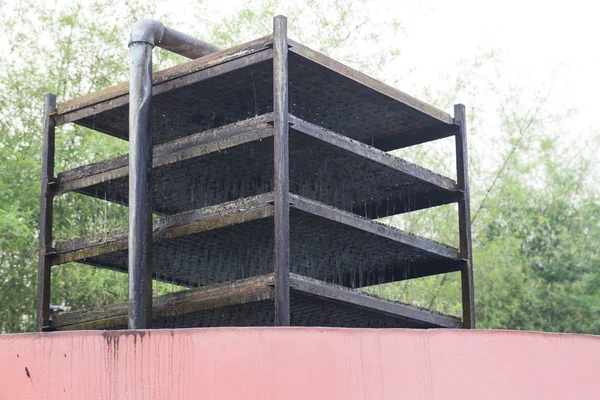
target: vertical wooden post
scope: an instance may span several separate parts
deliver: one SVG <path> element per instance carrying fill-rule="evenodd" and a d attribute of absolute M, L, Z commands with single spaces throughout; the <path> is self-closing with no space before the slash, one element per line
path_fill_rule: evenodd
<path fill-rule="evenodd" d="M 468 159 L 466 129 L 466 115 L 465 106 L 461 104 L 454 105 L 454 121 L 460 127 L 455 137 L 456 149 L 457 173 L 457 181 L 458 187 L 464 192 L 464 198 L 458 202 L 459 210 L 460 257 L 466 260 L 461 269 L 462 301 L 463 309 L 463 327 L 474 329 L 476 326 L 474 304 L 473 268 L 472 255 L 472 245 L 470 211 L 470 199 L 468 177 Z"/>
<path fill-rule="evenodd" d="M 283 16 L 275 16 L 273 22 L 273 63 L 274 83 L 273 87 L 274 105 L 274 215 L 275 234 L 274 257 L 275 293 L 275 325 L 284 326 L 290 326 L 289 273 L 289 171 L 288 139 L 289 129 L 288 100 L 288 60 L 287 19 Z"/>
<path fill-rule="evenodd" d="M 50 325 L 50 301 L 51 279 L 51 257 L 49 253 L 52 243 L 53 199 L 54 195 L 52 186 L 54 179 L 55 131 L 55 120 L 52 114 L 56 111 L 56 95 L 52 94 L 46 94 L 44 98 L 44 109 L 42 143 L 42 168 L 41 187 L 40 208 L 38 270 L 38 291 L 36 307 L 36 328 L 39 333 Z"/>

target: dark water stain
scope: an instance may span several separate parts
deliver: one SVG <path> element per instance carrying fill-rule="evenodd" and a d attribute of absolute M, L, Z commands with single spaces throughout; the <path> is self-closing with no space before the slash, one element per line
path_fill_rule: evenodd
<path fill-rule="evenodd" d="M 113 357 L 116 362 L 118 358 L 119 344 L 121 337 L 133 336 L 134 344 L 134 351 L 137 344 L 138 337 L 143 344 L 143 340 L 146 335 L 150 336 L 150 333 L 145 331 L 127 330 L 123 331 L 106 331 L 102 334 L 106 343 L 108 347 L 108 353 Z"/>

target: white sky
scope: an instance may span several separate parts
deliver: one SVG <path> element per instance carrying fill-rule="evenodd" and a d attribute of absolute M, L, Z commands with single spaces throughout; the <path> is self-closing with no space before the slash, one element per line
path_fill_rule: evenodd
<path fill-rule="evenodd" d="M 596 129 L 595 116 L 600 105 L 597 94 L 600 89 L 600 47 L 598 41 L 600 37 L 600 25 L 597 21 L 600 9 L 594 1 L 541 1 L 521 0 L 485 1 L 453 0 L 422 2 L 411 17 L 403 20 L 408 34 L 405 55 L 423 66 L 430 65 L 432 76 L 455 66 L 461 58 L 470 58 L 480 50 L 502 49 L 503 81 L 542 91 L 550 85 L 555 85 L 549 105 L 557 110 L 576 106 L 579 116 L 574 121 L 578 128 Z M 435 47 L 438 55 L 449 62 L 443 64 L 435 61 L 422 51 L 423 47 Z M 399 1 L 388 7 L 391 12 L 400 12 L 403 2 Z M 444 44 L 443 49 L 435 44 L 440 42 Z"/>
<path fill-rule="evenodd" d="M 600 44 L 600 25 L 597 21 L 600 10 L 600 3 L 581 0 L 564 1 L 512 0 L 495 1 L 473 0 L 370 0 L 369 18 L 374 20 L 395 17 L 402 23 L 403 33 L 393 39 L 400 42 L 392 43 L 382 40 L 378 44 L 383 50 L 394 45 L 402 50 L 401 56 L 380 74 L 388 83 L 397 80 L 399 89 L 418 96 L 422 87 L 429 86 L 445 88 L 450 84 L 447 77 L 452 77 L 459 72 L 461 60 L 468 62 L 487 51 L 500 51 L 495 64 L 498 75 L 494 82 L 504 93 L 515 87 L 525 96 L 544 95 L 551 90 L 551 94 L 544 108 L 547 113 L 563 114 L 572 109 L 575 113 L 559 123 L 556 129 L 564 134 L 563 144 L 578 143 L 583 148 L 592 135 L 600 131 L 596 116 L 600 107 Z M 471 102 L 481 103 L 488 116 L 478 132 L 472 134 L 493 136 L 500 134 L 495 114 L 499 99 L 483 89 L 477 98 L 458 98 L 457 102 L 462 102 L 469 106 Z M 241 0 L 205 0 L 207 22 L 217 23 L 227 15 L 233 15 L 246 3 Z M 186 0 L 162 2 L 165 11 L 190 4 Z M 493 72 L 483 71 L 488 79 Z M 595 151 L 588 145 L 588 151 Z"/>
<path fill-rule="evenodd" d="M 596 95 L 600 88 L 600 24 L 597 20 L 600 13 L 600 3 L 582 0 L 561 1 L 518 0 L 487 1 L 483 0 L 372 0 L 372 18 L 396 16 L 401 22 L 405 33 L 399 37 L 403 60 L 420 72 L 416 76 L 426 82 L 434 81 L 444 74 L 456 71 L 460 60 L 469 59 L 483 51 L 502 50 L 502 74 L 506 81 L 518 85 L 541 90 L 551 84 L 555 87 L 551 95 L 552 105 L 577 108 L 583 119 L 576 121 L 583 126 L 595 127 L 593 117 L 600 104 Z M 206 0 L 207 7 L 214 13 L 207 14 L 207 19 L 216 23 L 228 13 L 234 14 L 246 2 L 239 0 Z M 173 9 L 175 4 L 186 5 L 186 0 L 164 2 L 164 6 Z"/>
<path fill-rule="evenodd" d="M 563 1 L 513 0 L 492 1 L 478 0 L 370 0 L 368 16 L 374 21 L 396 17 L 402 25 L 402 34 L 376 43 L 382 51 L 396 46 L 401 49 L 401 56 L 378 75 L 388 82 L 396 82 L 399 89 L 420 97 L 420 89 L 427 86 L 447 90 L 453 77 L 461 70 L 461 59 L 470 62 L 485 51 L 501 51 L 491 71 L 483 69 L 475 72 L 493 80 L 499 90 L 506 92 L 515 87 L 527 97 L 552 91 L 545 108 L 547 113 L 561 114 L 572 108 L 576 113 L 556 123 L 556 129 L 564 134 L 563 144 L 577 143 L 591 154 L 595 154 L 595 148 L 599 143 L 590 142 L 592 135 L 600 131 L 597 116 L 600 105 L 598 94 L 600 90 L 600 25 L 597 21 L 600 9 L 596 2 L 580 0 Z M 207 14 L 200 18 L 191 6 L 196 0 L 165 0 L 158 2 L 160 13 L 171 14 L 171 21 L 181 22 L 182 30 L 204 24 L 216 25 L 229 15 L 235 15 L 247 2 L 243 0 L 204 0 Z M 483 90 L 474 98 L 458 98 L 456 102 L 462 102 L 469 106 L 475 103 L 482 108 L 480 115 L 484 121 L 476 132 L 470 132 L 481 149 L 485 137 L 494 138 L 500 134 L 495 113 L 499 100 L 493 93 Z M 50 5 L 61 3 L 68 4 L 68 0 L 43 0 Z M 356 52 L 373 49 L 361 49 L 359 43 Z"/>
<path fill-rule="evenodd" d="M 563 145 L 577 144 L 596 160 L 595 148 L 599 143 L 591 141 L 591 136 L 600 131 L 598 121 L 600 82 L 600 25 L 597 21 L 600 10 L 600 3 L 589 1 L 545 1 L 523 0 L 483 1 L 463 0 L 437 1 L 387 1 L 382 8 L 385 12 L 400 16 L 405 29 L 402 58 L 406 59 L 406 66 L 415 68 L 414 78 L 416 86 L 431 84 L 444 85 L 441 75 L 457 73 L 460 60 L 468 60 L 485 51 L 500 50 L 497 83 L 501 91 L 515 86 L 526 95 L 551 93 L 545 108 L 546 113 L 561 115 L 573 108 L 574 114 L 559 122 L 555 129 L 563 134 Z M 481 135 L 499 135 L 497 120 L 489 116 L 483 124 Z M 490 113 L 495 111 L 498 101 L 491 93 L 482 93 L 475 101 L 486 104 Z M 594 186 L 600 183 L 597 168 Z M 470 99 L 457 99 L 468 106 Z"/>

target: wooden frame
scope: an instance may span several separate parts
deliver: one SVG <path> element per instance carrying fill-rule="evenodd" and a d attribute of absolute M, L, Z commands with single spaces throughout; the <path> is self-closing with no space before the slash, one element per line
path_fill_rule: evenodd
<path fill-rule="evenodd" d="M 461 104 L 454 105 L 455 117 L 455 123 L 460 127 L 455 137 L 456 149 L 457 175 L 457 184 L 464 194 L 464 197 L 458 203 L 459 209 L 458 213 L 459 219 L 460 255 L 465 261 L 462 266 L 461 271 L 463 317 L 464 328 L 476 329 L 474 296 L 471 225 L 470 210 L 470 198 L 468 178 L 468 158 L 466 128 L 466 115 L 465 106 Z"/>
<path fill-rule="evenodd" d="M 42 171 L 41 182 L 39 240 L 38 267 L 38 292 L 36 308 L 37 313 L 36 324 L 37 331 L 41 332 L 49 325 L 50 317 L 51 266 L 53 257 L 50 250 L 52 245 L 52 233 L 54 186 L 55 125 L 56 99 L 55 94 L 47 94 L 44 98 L 44 113 L 42 139 Z"/>
<path fill-rule="evenodd" d="M 354 70 L 287 38 L 287 22 L 284 16 L 274 17 L 272 34 L 248 43 L 203 57 L 153 75 L 153 94 L 163 93 L 267 60 L 273 61 L 273 111 L 229 125 L 207 130 L 154 147 L 153 168 L 178 162 L 266 138 L 273 138 L 274 172 L 274 187 L 272 192 L 233 202 L 165 217 L 154 224 L 154 240 L 162 240 L 262 218 L 273 218 L 275 234 L 273 274 L 269 283 L 275 310 L 274 325 L 285 326 L 290 324 L 290 288 L 325 293 L 334 300 L 344 299 L 350 301 L 354 295 L 342 295 L 337 291 L 330 293 L 319 284 L 290 273 L 290 208 L 300 210 L 444 257 L 443 262 L 418 266 L 407 277 L 413 278 L 461 270 L 463 313 L 463 328 L 475 328 L 466 130 L 466 116 L 464 106 L 456 104 L 453 118 L 448 114 Z M 436 188 L 441 194 L 422 200 L 416 200 L 407 207 L 394 198 L 383 204 L 370 204 L 364 210 L 367 217 L 373 219 L 388 215 L 458 202 L 460 249 L 452 249 L 354 215 L 363 209 L 346 212 L 290 192 L 290 129 L 302 133 L 354 156 L 410 176 L 418 181 Z M 40 207 L 40 246 L 38 276 L 37 330 L 49 328 L 50 276 L 51 266 L 83 259 L 87 257 L 127 248 L 127 235 L 118 230 L 100 237 L 81 238 L 57 244 L 55 251 L 52 247 L 52 200 L 55 195 L 73 191 L 95 196 L 87 187 L 128 176 L 128 157 L 124 156 L 65 172 L 54 178 L 54 144 L 55 126 L 71 122 L 86 125 L 85 118 L 129 104 L 127 83 L 56 105 L 56 96 L 48 95 L 45 100 L 42 166 L 42 193 Z M 289 109 L 288 52 L 301 57 L 421 113 L 436 124 L 409 132 L 400 137 L 387 137 L 378 140 L 376 148 L 292 115 Z M 457 181 L 442 177 L 418 166 L 389 155 L 386 151 L 409 146 L 454 135 L 456 141 Z M 350 274 L 341 280 L 344 284 L 359 281 L 363 286 L 397 280 L 401 267 L 390 269 L 377 279 L 367 274 Z M 369 310 L 387 309 L 379 299 L 371 299 L 359 304 Z M 93 126 L 97 130 L 123 138 L 122 134 L 109 131 L 100 126 Z M 111 198 L 115 203 L 126 203 L 121 199 Z M 453 320 L 443 325 L 457 327 Z"/>
<path fill-rule="evenodd" d="M 246 279 L 168 294 L 153 299 L 153 319 L 182 316 L 187 314 L 228 307 L 234 307 L 264 301 L 275 301 L 275 274 L 267 274 Z M 332 302 L 347 308 L 362 310 L 393 319 L 404 319 L 420 323 L 430 327 L 447 328 L 460 328 L 462 324 L 458 318 L 426 310 L 405 304 L 381 299 L 359 291 L 327 283 L 290 272 L 289 279 L 292 296 L 296 294 L 313 298 L 321 303 Z M 107 329 L 119 329 L 127 325 L 127 303 L 122 303 L 94 309 L 70 312 L 57 316 L 53 322 L 52 328 L 58 330 Z"/>
<path fill-rule="evenodd" d="M 273 102 L 274 106 L 274 182 L 275 186 L 274 211 L 275 240 L 274 249 L 275 301 L 275 325 L 284 326 L 290 326 L 289 273 L 289 246 L 290 228 L 289 215 L 290 211 L 289 202 L 289 124 L 288 101 L 288 68 L 287 19 L 282 16 L 276 16 L 273 21 L 273 61 L 274 81 L 273 92 L 274 98 Z"/>

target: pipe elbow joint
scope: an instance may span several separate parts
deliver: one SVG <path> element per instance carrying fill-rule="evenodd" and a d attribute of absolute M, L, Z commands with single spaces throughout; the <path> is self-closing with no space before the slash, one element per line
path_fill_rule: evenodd
<path fill-rule="evenodd" d="M 154 46 L 160 43 L 162 39 L 166 32 L 166 28 L 161 22 L 153 20 L 139 20 L 134 26 L 131 33 L 129 42 L 129 46 L 135 43 L 144 43 Z"/>

